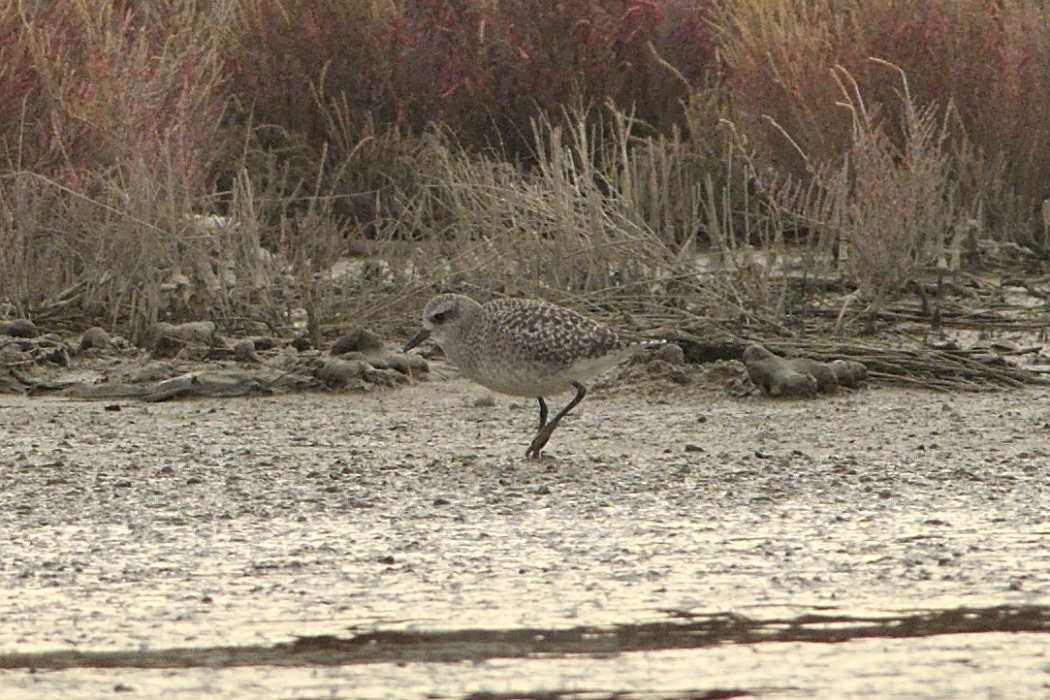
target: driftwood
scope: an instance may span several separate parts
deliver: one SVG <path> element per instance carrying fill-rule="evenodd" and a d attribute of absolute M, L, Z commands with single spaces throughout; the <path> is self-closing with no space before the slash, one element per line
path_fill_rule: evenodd
<path fill-rule="evenodd" d="M 682 346 L 688 363 L 741 359 L 747 346 L 757 342 L 779 355 L 829 362 L 839 358 L 866 364 L 872 381 L 881 385 L 924 387 L 951 392 L 1050 384 L 1047 368 L 1024 368 L 1014 358 L 1039 356 L 1044 365 L 1050 364 L 1044 344 L 1050 343 L 1050 274 L 1040 277 L 1003 273 L 999 276 L 941 275 L 938 271 L 927 279 L 911 281 L 897 299 L 865 300 L 855 288 L 822 286 L 813 278 L 784 280 L 807 302 L 785 313 L 775 313 L 761 305 L 749 305 L 746 299 L 715 292 L 720 321 L 716 323 L 704 317 L 703 307 L 696 312 L 658 306 L 646 318 L 648 325 L 674 330 L 657 334 Z M 993 338 L 1007 333 L 1025 337 L 1026 347 L 1011 348 L 1007 342 L 965 349 L 943 341 L 956 333 L 977 331 Z"/>
<path fill-rule="evenodd" d="M 986 348 L 965 349 L 950 347 L 933 348 L 929 347 L 897 348 L 846 342 L 823 341 L 814 339 L 797 340 L 763 339 L 762 344 L 775 354 L 830 363 L 839 360 L 859 363 L 866 366 L 869 380 L 883 386 L 923 387 L 947 391 L 972 391 L 1031 385 L 1050 385 L 1050 377 L 1042 373 L 1025 369 L 1009 362 L 1009 351 Z M 743 360 L 745 349 L 760 340 L 733 339 L 709 341 L 683 333 L 677 332 L 663 335 L 681 347 L 687 362 L 709 362 L 719 360 Z"/>
<path fill-rule="evenodd" d="M 829 343 L 808 343 L 801 347 L 796 344 L 769 344 L 774 351 L 790 350 L 804 353 L 813 359 L 826 360 L 844 358 L 863 363 L 868 369 L 870 378 L 884 385 L 925 387 L 942 390 L 980 390 L 999 387 L 1020 387 L 1026 385 L 1048 385 L 1050 380 L 1046 375 L 1021 368 L 1008 362 L 1004 353 L 986 348 L 964 349 L 951 347 L 935 348 L 890 348 L 870 346 L 856 343 Z"/>

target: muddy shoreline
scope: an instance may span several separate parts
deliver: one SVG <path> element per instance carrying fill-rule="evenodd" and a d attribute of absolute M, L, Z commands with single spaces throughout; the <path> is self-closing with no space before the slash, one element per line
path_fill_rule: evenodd
<path fill-rule="evenodd" d="M 542 462 L 523 458 L 534 421 L 532 402 L 495 397 L 438 367 L 430 379 L 394 390 L 119 404 L 0 396 L 5 446 L 0 458 L 0 485 L 8 505 L 1 512 L 0 684 L 23 697 L 93 696 L 123 684 L 142 697 L 166 695 L 176 686 L 195 697 L 217 683 L 223 697 L 465 697 L 483 691 L 535 698 L 556 690 L 568 697 L 696 697 L 727 690 L 766 697 L 866 697 L 888 688 L 914 688 L 907 697 L 947 697 L 1019 688 L 1030 696 L 1045 681 L 1045 621 L 1050 598 L 1049 391 L 1039 388 L 960 395 L 871 387 L 814 402 L 732 398 L 711 381 L 679 385 L 637 377 L 599 384 L 558 433 Z M 945 659 L 973 658 L 963 670 Z"/>

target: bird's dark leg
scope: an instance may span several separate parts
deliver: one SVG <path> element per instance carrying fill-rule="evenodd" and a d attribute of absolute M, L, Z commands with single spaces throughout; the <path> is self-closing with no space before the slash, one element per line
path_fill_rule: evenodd
<path fill-rule="evenodd" d="M 542 450 L 549 440 L 553 432 L 565 416 L 583 400 L 587 391 L 585 386 L 576 380 L 571 383 L 577 390 L 577 394 L 569 404 L 564 408 L 548 423 L 544 423 L 545 406 L 541 398 L 541 425 L 526 453 L 527 457 L 540 458 Z"/>
<path fill-rule="evenodd" d="M 547 422 L 548 412 L 548 408 L 543 398 L 541 397 L 537 397 L 539 403 L 540 409 L 540 416 L 538 430 L 542 430 L 545 426 Z"/>

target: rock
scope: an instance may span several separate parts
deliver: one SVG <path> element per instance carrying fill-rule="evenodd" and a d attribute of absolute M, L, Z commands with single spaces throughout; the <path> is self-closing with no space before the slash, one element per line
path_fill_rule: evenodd
<path fill-rule="evenodd" d="M 406 383 L 409 381 L 406 375 L 394 369 L 376 369 L 369 366 L 369 371 L 366 372 L 364 377 L 367 382 L 387 387 L 392 387 Z"/>
<path fill-rule="evenodd" d="M 152 356 L 159 359 L 173 358 L 177 355 L 182 346 L 176 339 L 168 335 L 158 335 L 155 339 L 151 352 Z"/>
<path fill-rule="evenodd" d="M 751 345 L 744 352 L 744 360 L 750 380 L 766 394 L 772 396 L 800 396 L 811 397 L 818 393 L 825 394 L 835 393 L 842 386 L 856 389 L 866 378 L 868 369 L 860 362 L 839 360 L 829 363 L 807 358 L 781 358 L 760 345 Z"/>
<path fill-rule="evenodd" d="M 750 380 L 768 396 L 787 398 L 791 397 L 814 398 L 817 394 L 818 382 L 812 375 L 794 368 L 790 362 L 774 354 L 760 345 L 752 345 L 744 350 L 743 358 Z"/>
<path fill-rule="evenodd" d="M 234 359 L 241 362 L 249 362 L 256 363 L 261 361 L 256 352 L 256 346 L 252 339 L 244 339 L 237 342 L 232 349 Z"/>
<path fill-rule="evenodd" d="M 0 335 L 4 335 L 19 338 L 34 338 L 40 335 L 39 331 L 33 322 L 28 319 L 21 318 L 10 320 L 0 321 Z"/>
<path fill-rule="evenodd" d="M 849 388 L 858 388 L 867 378 L 868 372 L 866 366 L 862 363 L 854 361 L 840 360 L 836 360 L 829 364 L 840 385 Z"/>
<path fill-rule="evenodd" d="M 352 380 L 363 378 L 367 372 L 375 371 L 368 363 L 361 360 L 348 361 L 340 358 L 329 358 L 314 372 L 314 376 L 326 386 L 336 388 L 346 387 Z"/>
<path fill-rule="evenodd" d="M 430 368 L 425 359 L 420 355 L 406 355 L 403 353 L 392 353 L 384 358 L 381 364 L 371 363 L 378 369 L 395 369 L 403 375 L 410 377 L 417 374 L 425 374 L 429 372 Z"/>
<path fill-rule="evenodd" d="M 253 344 L 255 351 L 262 352 L 277 348 L 279 345 L 278 339 L 268 336 L 253 336 L 250 340 Z"/>
<path fill-rule="evenodd" d="M 839 381 L 830 364 L 807 358 L 790 358 L 785 360 L 793 369 L 812 376 L 816 380 L 818 393 L 833 394 L 839 390 Z"/>
<path fill-rule="evenodd" d="M 355 356 L 366 361 L 374 368 L 378 370 L 385 370 L 390 369 L 395 370 L 405 375 L 411 375 L 416 372 L 425 373 L 429 371 L 429 366 L 424 358 L 416 354 L 390 353 L 367 356 L 361 353 L 352 353 L 343 357 L 348 359 Z"/>
<path fill-rule="evenodd" d="M 684 365 L 685 359 L 684 351 L 678 344 L 669 342 L 662 345 L 652 353 L 653 359 L 661 361 L 674 366 L 680 366 Z"/>
<path fill-rule="evenodd" d="M 333 355 L 341 355 L 351 352 L 361 352 L 366 354 L 379 353 L 385 353 L 385 345 L 382 339 L 378 334 L 360 327 L 355 327 L 339 338 L 332 345 L 329 352 Z"/>
<path fill-rule="evenodd" d="M 79 343 L 79 348 L 81 352 L 93 348 L 104 348 L 110 346 L 111 340 L 108 332 L 100 327 L 96 326 L 88 329 L 82 334 Z"/>
<path fill-rule="evenodd" d="M 369 358 L 364 353 L 356 351 L 351 351 L 343 354 L 339 355 L 339 359 L 347 361 L 356 361 L 369 362 Z"/>
<path fill-rule="evenodd" d="M 370 253 L 369 248 L 366 241 L 358 239 L 350 239 L 347 244 L 347 254 L 352 257 L 367 257 Z"/>
<path fill-rule="evenodd" d="M 378 334 L 359 327 L 355 327 L 335 341 L 330 348 L 331 355 L 337 355 L 344 360 L 354 362 L 365 362 L 378 372 L 393 370 L 402 375 L 410 376 L 415 372 L 427 373 L 429 369 L 425 359 L 416 354 L 408 354 L 388 351 L 382 339 Z M 401 378 L 386 378 L 380 375 L 365 375 L 369 382 L 389 385 L 400 383 Z"/>
<path fill-rule="evenodd" d="M 47 361 L 52 363 L 61 367 L 69 367 L 71 361 L 68 349 L 65 344 L 58 344 L 51 347 L 44 357 Z"/>

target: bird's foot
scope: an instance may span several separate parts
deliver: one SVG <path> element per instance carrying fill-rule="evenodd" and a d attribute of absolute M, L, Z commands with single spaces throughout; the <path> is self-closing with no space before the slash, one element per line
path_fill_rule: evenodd
<path fill-rule="evenodd" d="M 542 450 L 546 445 L 550 438 L 556 424 L 551 423 L 542 427 L 537 433 L 526 452 L 527 457 L 538 459 L 542 457 Z"/>

